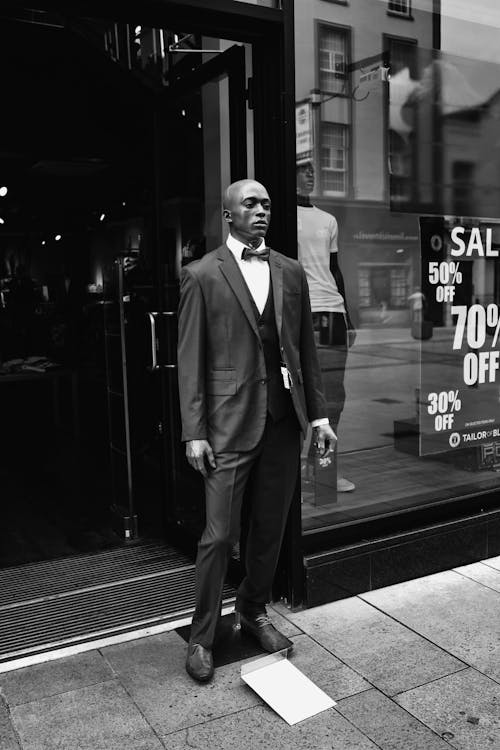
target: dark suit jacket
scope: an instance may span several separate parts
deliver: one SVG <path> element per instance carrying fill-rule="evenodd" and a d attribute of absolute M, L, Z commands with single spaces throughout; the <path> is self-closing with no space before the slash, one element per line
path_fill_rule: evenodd
<path fill-rule="evenodd" d="M 207 439 L 215 452 L 252 450 L 261 438 L 267 417 L 266 375 L 263 351 L 256 320 L 246 284 L 235 259 L 228 247 L 224 245 L 182 269 L 179 314 L 178 358 L 180 402 L 183 429 L 182 440 Z M 291 392 L 294 408 L 304 435 L 309 421 L 327 416 L 313 331 L 308 288 L 304 271 L 297 261 L 271 250 L 269 261 L 277 328 L 280 340 L 281 356 L 291 373 L 293 385 Z"/>

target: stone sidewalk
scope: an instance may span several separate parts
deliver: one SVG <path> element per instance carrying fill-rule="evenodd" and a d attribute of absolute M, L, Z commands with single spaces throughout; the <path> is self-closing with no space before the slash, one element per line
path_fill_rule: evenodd
<path fill-rule="evenodd" d="M 291 728 L 275 714 L 240 680 L 240 662 L 218 668 L 213 682 L 206 686 L 194 684 L 184 671 L 185 641 L 174 631 L 0 675 L 0 750 L 150 750 L 199 748 L 203 750 L 293 750 L 450 750 L 500 750 L 500 557 L 293 614 L 281 605 L 273 607 L 273 620 L 296 642 L 292 662 L 337 701 L 337 706 Z"/>

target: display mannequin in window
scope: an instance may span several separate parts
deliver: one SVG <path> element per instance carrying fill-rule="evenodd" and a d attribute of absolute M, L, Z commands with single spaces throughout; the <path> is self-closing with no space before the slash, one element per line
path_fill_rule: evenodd
<path fill-rule="evenodd" d="M 273 627 L 266 612 L 286 521 L 297 479 L 300 451 L 300 433 L 305 434 L 311 422 L 320 455 L 331 453 L 336 437 L 328 422 L 314 338 L 306 275 L 298 262 L 264 246 L 271 210 L 268 192 L 258 181 L 242 180 L 228 187 L 224 199 L 224 217 L 231 231 L 225 244 L 182 269 L 181 282 L 178 359 L 180 403 L 187 460 L 205 478 L 206 526 L 199 544 L 196 568 L 196 605 L 186 663 L 187 672 L 197 681 L 206 682 L 213 676 L 212 645 L 220 612 L 223 582 L 232 548 L 238 540 L 243 497 L 248 517 L 245 562 L 246 574 L 237 592 L 236 613 L 242 628 L 256 638 L 263 649 L 271 652 L 291 648 L 293 643 Z"/>
<path fill-rule="evenodd" d="M 338 226 L 335 217 L 313 205 L 310 198 L 315 186 L 315 176 L 314 167 L 311 161 L 297 162 L 297 210 L 298 232 L 298 259 L 306 272 L 309 288 L 314 327 L 319 333 L 319 344 L 330 346 L 330 354 L 328 362 L 328 396 L 330 423 L 336 432 L 345 401 L 344 377 L 348 349 L 354 342 L 355 332 L 350 320 L 347 306 L 344 281 L 338 262 Z M 337 492 L 348 492 L 355 489 L 354 483 L 341 476 L 337 476 Z"/>

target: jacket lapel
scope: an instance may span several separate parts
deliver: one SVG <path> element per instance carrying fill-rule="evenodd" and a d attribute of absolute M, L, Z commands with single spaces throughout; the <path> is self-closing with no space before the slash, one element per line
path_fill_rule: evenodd
<path fill-rule="evenodd" d="M 255 316 L 250 299 L 249 291 L 235 259 L 233 255 L 227 246 L 223 244 L 217 252 L 218 259 L 222 261 L 220 265 L 220 269 L 235 295 L 238 302 L 242 308 L 254 333 L 259 337 L 259 333 Z"/>
<path fill-rule="evenodd" d="M 271 280 L 272 280 L 273 297 L 276 323 L 277 325 L 278 335 L 281 341 L 281 336 L 283 312 L 283 269 L 278 254 L 271 250 L 269 260 Z"/>

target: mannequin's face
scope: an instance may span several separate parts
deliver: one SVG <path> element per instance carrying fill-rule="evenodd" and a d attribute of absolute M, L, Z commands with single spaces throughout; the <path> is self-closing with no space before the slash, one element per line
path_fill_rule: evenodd
<path fill-rule="evenodd" d="M 224 210 L 224 217 L 231 226 L 231 233 L 239 239 L 248 243 L 257 242 L 264 238 L 267 232 L 271 216 L 271 203 L 269 195 L 265 187 L 256 181 L 244 180 L 236 184 L 232 189 L 228 204 Z"/>
<path fill-rule="evenodd" d="M 308 195 L 313 192 L 315 177 L 313 163 L 309 162 L 298 167 L 296 172 L 297 182 L 297 193 L 300 195 Z"/>

